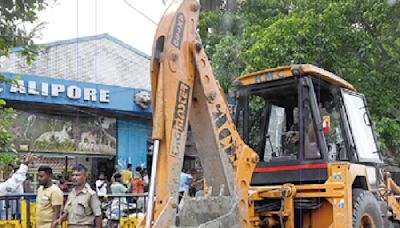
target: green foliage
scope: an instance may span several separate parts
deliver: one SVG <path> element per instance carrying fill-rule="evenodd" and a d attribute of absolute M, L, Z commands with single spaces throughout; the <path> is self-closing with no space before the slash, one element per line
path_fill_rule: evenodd
<path fill-rule="evenodd" d="M 400 1 L 395 1 L 389 6 L 388 1 L 332 0 L 245 0 L 240 3 L 239 10 L 234 13 L 219 11 L 202 14 L 200 24 L 203 32 L 208 25 L 214 29 L 212 34 L 201 34 L 202 39 L 208 46 L 206 50 L 211 58 L 215 74 L 223 87 L 227 91 L 232 80 L 241 74 L 294 63 L 310 63 L 335 73 L 352 83 L 358 91 L 365 94 L 367 98 L 372 117 L 375 122 L 382 148 L 400 155 L 400 96 Z M 225 14 L 229 14 L 232 19 L 232 31 L 228 30 L 220 24 Z"/>
<path fill-rule="evenodd" d="M 199 30 L 200 35 L 202 38 L 203 45 L 205 49 L 209 56 L 212 56 L 215 51 L 215 45 L 219 43 L 222 38 L 227 35 L 238 35 L 241 29 L 240 19 L 238 18 L 236 14 L 222 10 L 216 11 L 208 11 L 200 13 Z"/>
<path fill-rule="evenodd" d="M 260 136 L 262 135 L 260 131 L 261 129 L 260 116 L 262 116 L 265 109 L 266 103 L 264 99 L 258 96 L 251 96 L 249 100 L 249 106 L 250 112 L 249 121 L 249 125 L 251 129 L 249 132 L 249 146 L 252 148 L 258 149 L 257 147 L 259 146 L 261 141 L 261 137 Z"/>
<path fill-rule="evenodd" d="M 39 30 L 43 27 L 43 23 L 40 23 L 28 31 L 29 30 L 24 29 L 24 23 L 35 23 L 37 20 L 37 12 L 44 9 L 48 4 L 43 0 L 3 0 L 0 5 L 0 21 L 1 19 L 0 28 L 1 33 L 0 40 L 0 58 L 9 56 L 10 48 L 19 47 L 23 48 L 21 54 L 26 57 L 26 62 L 30 65 L 35 58 L 38 50 L 38 47 L 34 45 L 33 40 Z M 14 117 L 12 108 L 6 108 L 6 101 L 0 99 L 0 151 L 14 150 L 10 142 L 12 136 L 7 131 L 7 129 L 12 122 L 13 117 Z M 13 83 L 13 80 L 7 79 L 0 71 L 0 83 Z"/>
<path fill-rule="evenodd" d="M 16 165 L 14 164 L 16 163 L 18 156 L 16 154 L 4 153 L 0 153 L 0 168 L 6 175 L 7 176 L 9 171 L 8 170 L 8 164 Z M 4 178 L 4 175 L 3 176 Z"/>
<path fill-rule="evenodd" d="M 380 138 L 381 142 L 381 146 L 384 151 L 386 151 L 391 154 L 396 152 L 397 153 L 399 152 L 400 144 L 400 126 L 398 118 L 397 119 L 393 118 L 383 117 L 384 118 L 379 118 L 377 122 L 376 123 L 377 132 Z"/>
<path fill-rule="evenodd" d="M 0 117 L 2 118 L 0 121 L 0 147 L 1 151 L 14 151 L 14 148 L 10 141 L 12 140 L 12 136 L 7 130 L 8 128 L 12 123 L 15 117 L 14 112 L 15 111 L 11 108 L 0 106 Z M 5 100 L 0 100 L 0 104 L 1 103 L 5 104 Z"/>
<path fill-rule="evenodd" d="M 219 56 L 216 58 L 214 58 L 212 64 L 213 64 L 214 72 L 218 77 L 221 87 L 225 89 L 225 92 L 230 87 L 231 83 L 235 76 L 240 75 L 241 71 L 244 67 L 244 64 L 239 55 L 240 55 L 239 41 L 232 35 L 225 35 L 221 40 L 215 47 L 215 56 Z M 227 45 L 232 47 L 230 49 L 226 49 Z"/>
<path fill-rule="evenodd" d="M 25 29 L 22 23 L 35 23 L 37 20 L 37 12 L 44 9 L 48 4 L 43 0 L 5 0 L 1 2 L 0 9 L 0 15 L 2 23 L 0 23 L 0 31 L 3 33 L 0 37 L 0 56 L 8 56 L 10 49 L 14 47 L 23 47 L 22 55 L 26 56 L 27 63 L 30 64 L 34 59 L 37 49 L 32 40 L 36 36 L 38 31 L 43 27 L 43 23 L 38 24 L 32 29 L 28 31 Z"/>
<path fill-rule="evenodd" d="M 16 161 L 18 156 L 15 154 L 5 153 L 1 153 L 0 156 L 0 166 L 4 167 L 8 165 L 9 164 L 15 164 Z"/>

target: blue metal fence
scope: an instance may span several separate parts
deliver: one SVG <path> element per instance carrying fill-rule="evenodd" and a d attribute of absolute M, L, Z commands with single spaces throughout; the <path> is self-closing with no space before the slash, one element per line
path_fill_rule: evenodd
<path fill-rule="evenodd" d="M 114 194 L 99 196 L 101 203 L 101 207 L 103 214 L 103 227 L 112 227 L 117 226 L 126 218 L 134 218 L 134 221 L 138 221 L 141 216 L 146 210 L 147 193 L 142 194 Z M 30 227 L 34 228 L 36 223 L 36 215 L 34 214 L 36 210 L 36 194 L 7 194 L 9 195 L 0 196 L 0 221 L 18 220 L 22 227 Z M 64 197 L 68 196 L 66 193 Z"/>

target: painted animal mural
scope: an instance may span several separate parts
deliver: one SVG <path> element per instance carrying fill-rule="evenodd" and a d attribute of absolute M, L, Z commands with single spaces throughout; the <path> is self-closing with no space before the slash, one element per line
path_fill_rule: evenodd
<path fill-rule="evenodd" d="M 52 131 L 46 132 L 39 136 L 35 141 L 40 142 L 51 142 L 55 141 L 61 143 L 72 141 L 71 137 L 69 133 L 72 131 L 72 127 L 71 122 L 66 122 L 64 125 L 62 130 L 60 131 Z"/>

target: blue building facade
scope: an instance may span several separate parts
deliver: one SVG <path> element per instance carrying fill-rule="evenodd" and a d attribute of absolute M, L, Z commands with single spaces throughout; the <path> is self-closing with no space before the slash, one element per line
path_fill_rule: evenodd
<path fill-rule="evenodd" d="M 149 66 L 150 57 L 143 53 L 106 34 L 101 35 L 51 43 L 47 45 L 44 51 L 39 54 L 38 59 L 32 66 L 27 66 L 19 49 L 14 49 L 0 70 L 2 74 L 15 82 L 2 84 L 0 88 L 0 99 L 6 100 L 7 105 L 15 109 L 16 118 L 9 130 L 14 136 L 13 142 L 17 151 L 22 152 L 32 151 L 43 156 L 42 163 L 57 166 L 55 173 L 69 171 L 76 163 L 82 163 L 88 166 L 95 179 L 100 171 L 108 173 L 117 165 L 119 170 L 125 169 L 127 164 L 131 163 L 133 167 L 139 166 L 146 167 L 149 137 L 151 129 L 151 116 Z"/>

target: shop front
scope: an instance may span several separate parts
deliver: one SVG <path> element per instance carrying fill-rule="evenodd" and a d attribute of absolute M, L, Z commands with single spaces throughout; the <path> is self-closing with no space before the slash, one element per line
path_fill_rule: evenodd
<path fill-rule="evenodd" d="M 129 162 L 134 166 L 147 166 L 148 137 L 150 133 L 151 121 L 150 94 L 148 90 L 68 80 L 64 80 L 32 75 L 25 75 L 9 73 L 2 73 L 16 82 L 12 84 L 4 84 L 0 89 L 0 98 L 6 100 L 8 105 L 15 109 L 15 119 L 9 130 L 13 136 L 12 142 L 19 153 L 32 152 L 39 156 L 32 169 L 33 175 L 39 165 L 48 165 L 52 167 L 55 174 L 70 174 L 73 168 L 78 164 L 83 164 L 89 169 L 91 181 L 95 181 L 99 173 L 103 172 L 110 178 L 117 164 L 123 170 Z M 36 178 L 32 177 L 33 183 Z"/>

